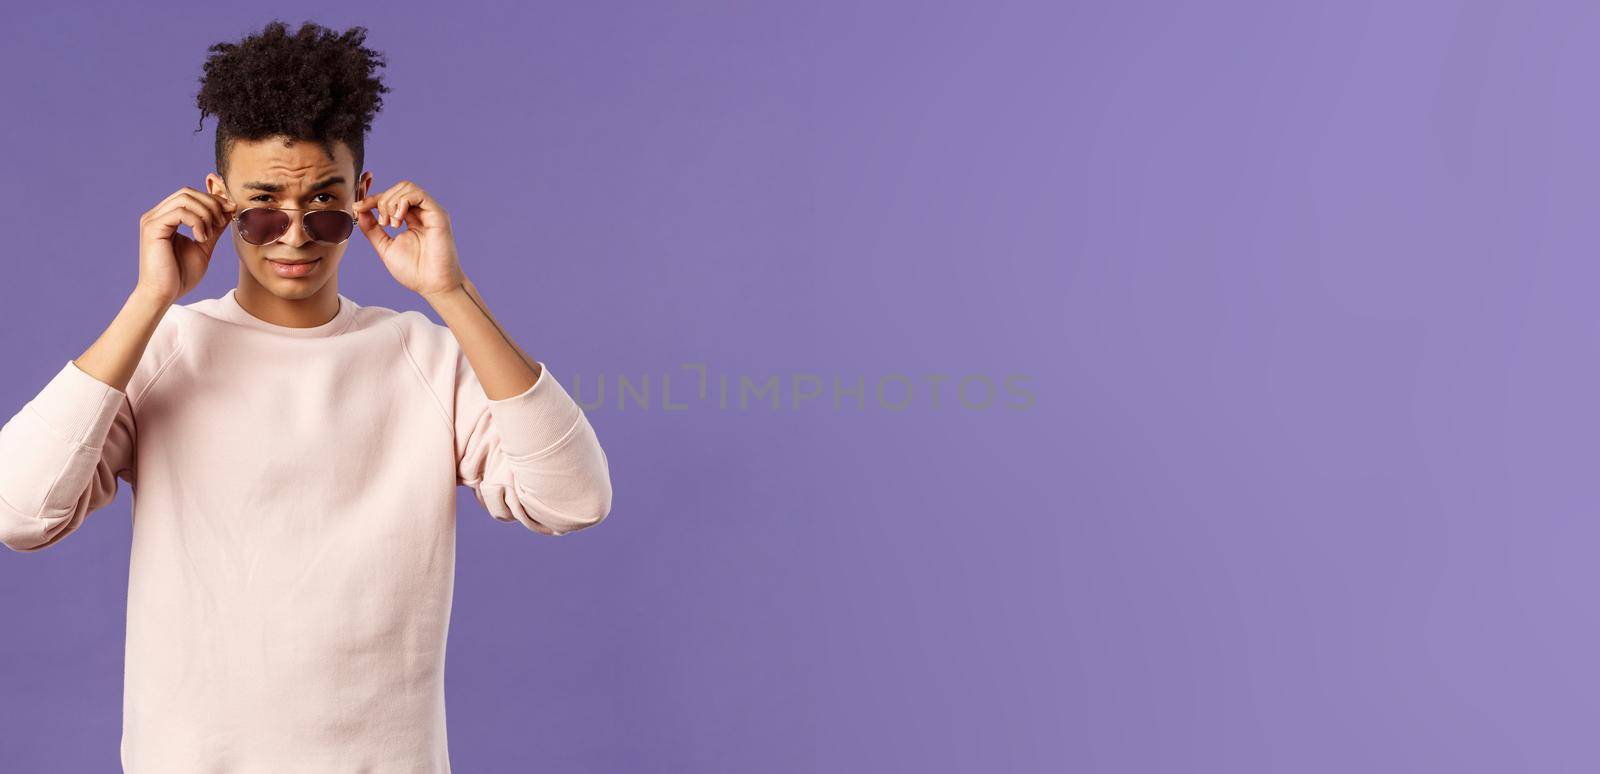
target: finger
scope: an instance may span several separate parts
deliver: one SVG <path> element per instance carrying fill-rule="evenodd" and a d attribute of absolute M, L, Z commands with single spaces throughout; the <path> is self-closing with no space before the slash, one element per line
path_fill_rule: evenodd
<path fill-rule="evenodd" d="M 400 194 L 400 208 L 402 221 L 415 228 L 430 225 L 449 228 L 448 214 L 435 198 L 424 189 L 413 184 Z"/>
<path fill-rule="evenodd" d="M 395 199 L 399 183 L 397 186 L 385 191 L 380 198 L 380 203 L 378 209 L 381 215 L 382 221 L 386 226 L 393 226 L 395 223 Z"/>
<path fill-rule="evenodd" d="M 355 208 L 363 210 L 369 210 L 376 207 L 382 196 L 387 191 L 374 191 L 369 189 L 368 194 L 364 197 L 355 203 Z"/>
<path fill-rule="evenodd" d="M 374 216 L 377 223 L 382 227 L 389 227 L 393 226 L 392 215 L 389 202 L 385 199 L 381 199 L 375 206 L 374 211 Z"/>
<path fill-rule="evenodd" d="M 180 192 L 182 197 L 194 203 L 218 217 L 222 215 L 222 209 L 215 196 L 209 193 L 191 188 L 185 188 Z"/>
<path fill-rule="evenodd" d="M 383 194 L 384 205 L 383 210 L 386 214 L 386 218 L 389 225 L 396 227 L 403 225 L 402 216 L 408 195 L 414 190 L 418 190 L 412 181 L 402 180 L 393 186 Z"/>
<path fill-rule="evenodd" d="M 216 245 L 227 231 L 227 227 L 231 223 L 231 219 L 225 215 L 223 221 L 213 229 L 208 229 L 205 244 L 208 254 Z"/>
<path fill-rule="evenodd" d="M 215 203 L 224 227 L 230 222 L 236 210 L 234 203 L 230 199 L 220 195 L 207 193 L 206 198 Z"/>
<path fill-rule="evenodd" d="M 189 186 L 183 186 L 170 194 L 145 213 L 144 219 L 156 220 L 160 214 L 166 212 L 174 202 L 183 201 L 191 201 L 202 205 L 205 199 L 212 196 Z M 162 224 L 171 226 L 175 229 L 175 224 Z M 202 207 L 202 212 L 207 208 Z"/>
<path fill-rule="evenodd" d="M 190 227 L 190 237 L 193 241 L 200 242 L 206 241 L 212 228 L 210 215 L 205 209 L 185 198 L 183 199 L 182 212 L 186 215 L 180 220 Z"/>
<path fill-rule="evenodd" d="M 220 231 L 225 225 L 228 219 L 218 198 L 209 193 L 189 189 L 184 192 L 184 198 L 200 207 L 209 215 L 209 219 L 207 231 L 212 232 Z"/>
<path fill-rule="evenodd" d="M 225 231 L 228 225 L 232 223 L 233 219 L 239 211 L 239 206 L 230 199 L 218 197 L 223 207 L 226 221 L 222 230 Z"/>
<path fill-rule="evenodd" d="M 154 229 L 153 236 L 166 237 L 175 232 L 178 226 L 186 224 L 193 228 L 204 225 L 206 214 L 185 198 L 180 197 L 172 200 L 151 215 L 147 220 L 147 227 Z"/>
<path fill-rule="evenodd" d="M 182 188 L 168 195 L 151 207 L 141 215 L 141 220 L 149 220 L 153 221 L 159 213 L 164 212 L 169 204 L 174 200 L 182 196 L 184 192 Z"/>
<path fill-rule="evenodd" d="M 353 212 L 359 219 L 361 216 L 370 214 L 374 206 L 375 196 L 367 196 L 357 201 L 353 206 Z"/>
<path fill-rule="evenodd" d="M 360 210 L 357 215 L 358 219 L 358 227 L 369 240 L 381 256 L 387 248 L 392 239 L 383 229 L 377 218 L 371 210 Z"/>
<path fill-rule="evenodd" d="M 152 225 L 155 230 L 149 235 L 156 238 L 169 238 L 179 235 L 177 230 L 180 225 L 188 225 L 196 235 L 196 241 L 199 241 L 199 235 L 203 234 L 207 215 L 182 198 L 169 204 L 166 209 L 153 218 Z"/>
<path fill-rule="evenodd" d="M 188 186 L 183 186 L 169 194 L 154 207 L 150 208 L 152 212 L 162 208 L 173 200 L 183 196 L 188 192 L 194 190 Z"/>
<path fill-rule="evenodd" d="M 181 200 L 184 211 L 191 215 L 194 219 L 183 221 L 191 228 L 191 237 L 195 242 L 205 243 L 217 229 L 214 219 L 209 211 L 189 197 L 185 197 Z"/>
<path fill-rule="evenodd" d="M 384 216 L 383 204 L 386 194 L 389 193 L 389 188 L 382 191 L 371 192 L 358 203 L 358 209 L 362 211 L 374 211 L 373 218 L 375 223 L 382 223 Z"/>
<path fill-rule="evenodd" d="M 404 221 L 410 228 L 420 228 L 424 225 L 421 212 L 417 209 L 409 207 L 403 215 Z"/>
<path fill-rule="evenodd" d="M 384 204 L 384 191 L 370 196 L 365 200 L 365 207 L 372 212 L 375 223 L 383 223 L 385 217 Z"/>

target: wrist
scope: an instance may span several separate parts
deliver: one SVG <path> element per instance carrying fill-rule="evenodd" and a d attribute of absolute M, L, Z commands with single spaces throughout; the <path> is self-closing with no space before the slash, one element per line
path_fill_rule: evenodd
<path fill-rule="evenodd" d="M 439 291 L 435 291 L 421 294 L 428 303 L 437 307 L 439 304 L 448 302 L 457 297 L 463 297 L 467 296 L 467 289 L 468 281 L 463 279 L 462 283 L 445 290 Z"/>
<path fill-rule="evenodd" d="M 165 297 L 159 293 L 137 288 L 129 294 L 125 305 L 151 312 L 164 312 L 166 308 L 172 305 L 173 300 Z"/>

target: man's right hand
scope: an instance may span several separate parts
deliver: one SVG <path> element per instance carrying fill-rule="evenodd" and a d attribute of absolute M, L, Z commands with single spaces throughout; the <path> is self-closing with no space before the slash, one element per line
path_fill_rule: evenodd
<path fill-rule="evenodd" d="M 211 254 L 233 215 L 234 204 L 218 196 L 186 186 L 167 197 L 140 217 L 140 266 L 136 292 L 171 304 L 198 285 L 208 266 Z M 189 224 L 195 238 L 178 233 L 180 224 Z"/>

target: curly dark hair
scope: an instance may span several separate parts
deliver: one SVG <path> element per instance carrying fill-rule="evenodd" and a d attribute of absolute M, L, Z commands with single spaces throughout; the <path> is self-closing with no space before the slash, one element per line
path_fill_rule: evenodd
<path fill-rule="evenodd" d="M 367 29 L 356 25 L 341 33 L 308 21 L 292 34 L 281 20 L 272 20 L 260 31 L 236 42 L 211 45 L 196 100 L 201 112 L 199 132 L 208 114 L 217 116 L 215 159 L 218 172 L 226 177 L 227 156 L 235 139 L 256 140 L 279 135 L 316 142 L 331 156 L 336 141 L 344 141 L 354 155 L 356 176 L 360 177 L 364 162 L 364 137 L 382 106 L 382 94 L 390 91 L 373 72 L 386 64 L 383 54 L 364 46 Z"/>

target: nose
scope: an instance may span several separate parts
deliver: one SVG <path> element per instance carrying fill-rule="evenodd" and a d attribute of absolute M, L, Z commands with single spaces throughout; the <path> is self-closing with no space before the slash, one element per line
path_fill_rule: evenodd
<path fill-rule="evenodd" d="M 301 247 L 312 240 L 303 227 L 302 217 L 303 213 L 299 212 L 289 212 L 289 227 L 280 239 L 280 243 L 297 248 Z"/>

